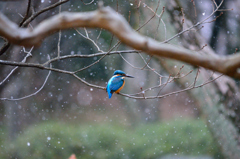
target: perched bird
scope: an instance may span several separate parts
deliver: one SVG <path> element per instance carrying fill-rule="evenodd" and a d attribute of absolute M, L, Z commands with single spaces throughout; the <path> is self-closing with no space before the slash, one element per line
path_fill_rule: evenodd
<path fill-rule="evenodd" d="M 111 98 L 113 93 L 119 93 L 121 89 L 122 89 L 125 84 L 124 78 L 126 77 L 133 78 L 135 77 L 127 75 L 126 74 L 126 73 L 120 70 L 116 70 L 113 75 L 109 80 L 106 87 L 106 90 L 108 94 L 109 98 Z"/>

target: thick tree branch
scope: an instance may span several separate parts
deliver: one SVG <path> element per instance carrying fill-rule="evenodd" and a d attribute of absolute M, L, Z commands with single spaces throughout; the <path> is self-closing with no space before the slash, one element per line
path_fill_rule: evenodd
<path fill-rule="evenodd" d="M 237 70 L 240 65 L 240 54 L 230 55 L 225 57 L 219 56 L 213 56 L 202 54 L 196 53 L 198 52 L 167 44 L 163 44 L 152 39 L 141 35 L 132 29 L 126 20 L 119 14 L 109 7 L 105 7 L 95 11 L 83 13 L 75 13 L 63 12 L 60 14 L 52 17 L 42 22 L 38 25 L 32 30 L 27 28 L 26 29 L 20 28 L 14 23 L 7 19 L 4 15 L 0 14 L 0 36 L 4 37 L 12 43 L 19 45 L 28 46 L 40 45 L 43 39 L 51 34 L 60 30 L 60 29 L 64 29 L 80 27 L 98 28 L 102 28 L 107 30 L 111 32 L 121 40 L 122 42 L 131 47 L 138 50 L 141 50 L 149 54 L 173 59 L 179 60 L 193 65 L 200 66 L 234 77 L 240 79 L 240 74 Z"/>

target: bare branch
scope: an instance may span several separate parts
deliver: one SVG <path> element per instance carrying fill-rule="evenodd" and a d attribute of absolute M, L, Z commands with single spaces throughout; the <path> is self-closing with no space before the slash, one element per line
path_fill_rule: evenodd
<path fill-rule="evenodd" d="M 224 0 L 222 0 L 222 1 L 218 7 L 217 5 L 217 7 L 211 14 L 201 21 L 182 31 L 170 38 L 164 41 L 164 43 L 168 42 L 182 34 L 202 24 L 203 24 L 211 17 L 216 13 L 214 12 L 217 12 L 221 6 Z"/>
<path fill-rule="evenodd" d="M 81 0 L 84 5 L 89 5 L 93 3 L 94 1 L 95 0 L 91 0 L 91 1 L 87 3 L 83 2 L 83 0 Z"/>
<path fill-rule="evenodd" d="M 166 26 L 162 18 L 163 14 L 165 10 L 165 8 L 164 6 L 160 15 L 159 15 L 155 13 L 153 9 L 147 5 L 145 4 L 149 10 L 156 14 L 156 16 L 159 18 L 158 26 L 157 27 L 157 32 L 160 24 L 160 20 L 162 22 L 164 26 L 165 36 L 165 41 L 167 39 L 166 36 L 166 31 L 167 33 L 166 28 Z"/>
<path fill-rule="evenodd" d="M 58 50 L 58 54 L 57 56 L 59 59 L 61 50 L 60 48 L 61 38 L 61 30 L 59 30 L 59 37 L 57 46 Z M 61 12 L 61 4 L 59 7 L 59 15 Z M 60 1 L 61 3 L 61 0 Z"/>
<path fill-rule="evenodd" d="M 152 20 L 156 15 L 156 13 L 160 4 L 160 0 L 159 0 L 155 11 L 153 16 L 141 26 L 136 30 L 138 31 Z M 144 2 L 144 4 L 145 4 L 145 3 Z"/>
<path fill-rule="evenodd" d="M 109 55 L 119 54 L 134 53 L 139 53 L 139 51 L 135 50 L 124 50 L 122 51 L 114 51 L 108 52 L 110 53 L 106 52 L 102 52 L 93 54 L 85 55 L 78 54 L 70 55 L 61 56 L 58 58 L 53 58 L 50 60 L 49 60 L 43 64 L 42 65 L 44 66 L 48 64 L 59 60 L 63 60 L 71 58 L 90 58 L 95 57 L 102 56 L 108 53 L 108 56 Z M 1 65 L 1 61 L 0 63 Z"/>
<path fill-rule="evenodd" d="M 30 15 L 32 16 L 30 17 L 24 22 L 22 26 L 26 26 L 39 15 L 45 12 L 58 6 L 69 1 L 70 0 L 62 0 L 45 8 L 39 11 L 34 13 L 35 14 Z"/>
<path fill-rule="evenodd" d="M 26 96 L 18 98 L 0 98 L 0 100 L 15 101 L 22 100 L 33 96 L 39 93 L 44 87 L 45 86 L 48 79 L 51 73 L 51 71 L 49 71 L 48 74 L 45 79 L 44 82 L 40 88 L 35 92 Z M 50 67 L 51 69 L 51 65 L 50 63 Z"/>
<path fill-rule="evenodd" d="M 29 46 L 36 45 L 40 45 L 41 41 L 52 33 L 57 31 L 61 29 L 73 28 L 78 27 L 91 27 L 89 28 L 97 27 L 105 29 L 110 31 L 116 36 L 124 43 L 138 50 L 141 50 L 151 55 L 161 56 L 178 60 L 197 66 L 201 66 L 236 78 L 240 79 L 240 74 L 237 70 L 238 67 L 240 67 L 240 54 L 231 55 L 223 57 L 216 55 L 211 56 L 207 55 L 202 55 L 190 50 L 175 46 L 166 44 L 160 43 L 150 38 L 141 35 L 136 32 L 132 29 L 124 18 L 108 7 L 104 7 L 99 10 L 91 12 L 85 13 L 72 13 L 64 12 L 59 15 L 54 16 L 44 21 L 37 26 L 34 30 L 18 28 L 16 24 L 7 19 L 4 15 L 0 15 L 0 35 L 12 42 L 19 45 Z M 167 40 L 168 41 L 185 32 L 193 28 L 198 26 L 203 23 L 211 17 L 213 13 L 204 20 L 181 32 L 175 36 Z M 218 5 L 217 9 L 220 7 Z"/>
<path fill-rule="evenodd" d="M 31 0 L 28 0 L 28 4 L 26 13 L 24 17 L 21 22 L 20 21 L 19 27 L 21 27 L 25 21 L 26 21 L 29 14 L 30 9 L 31 5 Z"/>
<path fill-rule="evenodd" d="M 34 47 L 33 46 L 29 52 L 26 51 L 24 47 L 23 48 L 24 52 L 27 53 L 23 60 L 21 62 L 25 63 L 28 57 L 32 56 L 31 52 Z M 19 66 L 16 66 L 16 67 L 12 69 L 10 73 L 3 79 L 4 80 L 0 82 L 0 85 L 2 85 L 13 73 Z"/>
<path fill-rule="evenodd" d="M 197 13 L 196 9 L 195 2 L 196 1 L 192 0 L 191 1 L 193 4 L 195 16 L 195 19 L 197 17 Z"/>
<path fill-rule="evenodd" d="M 191 90 L 196 88 L 203 87 L 203 86 L 213 82 L 214 81 L 218 79 L 224 75 L 222 74 L 217 77 L 202 84 L 196 86 L 188 87 L 185 89 L 184 89 L 177 91 L 165 94 L 158 96 L 154 96 L 142 97 L 134 96 L 126 94 L 120 93 L 119 94 L 124 96 L 127 97 L 135 99 L 151 99 L 162 98 L 176 94 Z"/>
<path fill-rule="evenodd" d="M 59 32 L 59 37 L 57 46 L 58 50 L 57 58 L 61 57 L 60 56 L 61 48 L 60 50 L 61 37 L 61 29 Z"/>
<path fill-rule="evenodd" d="M 86 35 L 86 36 L 81 33 L 81 32 L 76 29 L 75 29 L 79 35 L 80 35 L 86 39 L 91 41 L 97 49 L 98 51 L 103 52 L 105 51 L 102 51 L 98 45 L 97 45 L 95 41 L 90 38 L 89 37 L 88 33 L 86 29 L 87 28 L 84 28 Z"/>
<path fill-rule="evenodd" d="M 119 46 L 120 42 L 119 42 L 115 45 L 106 53 L 100 58 L 98 60 L 87 66 L 74 72 L 74 74 L 75 74 L 84 70 L 91 67 L 96 64 L 98 63 L 104 58 L 114 49 L 118 46 Z"/>

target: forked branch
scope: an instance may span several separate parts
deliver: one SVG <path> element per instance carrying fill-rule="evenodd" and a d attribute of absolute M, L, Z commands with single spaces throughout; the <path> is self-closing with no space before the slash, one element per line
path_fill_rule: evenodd
<path fill-rule="evenodd" d="M 43 39 L 55 32 L 56 32 L 62 29 L 76 28 L 79 27 L 98 28 L 102 28 L 107 30 L 111 32 L 117 37 L 121 40 L 121 42 L 137 50 L 141 50 L 151 55 L 153 55 L 179 60 L 188 63 L 192 65 L 199 66 L 231 76 L 240 79 L 240 72 L 237 70 L 240 66 L 240 54 L 230 55 L 225 57 L 217 56 L 213 56 L 198 54 L 198 52 L 171 45 L 158 42 L 151 38 L 142 35 L 133 30 L 123 16 L 122 16 L 109 7 L 103 7 L 98 10 L 90 12 L 82 13 L 75 13 L 63 12 L 59 15 L 54 16 L 42 22 L 33 29 L 34 30 L 20 28 L 14 23 L 7 19 L 4 15 L 0 14 L 0 35 L 7 39 L 10 42 L 19 45 L 28 46 L 33 46 L 40 45 Z M 1 60 L 0 64 L 4 64 Z M 195 27 L 199 26 L 196 23 Z"/>

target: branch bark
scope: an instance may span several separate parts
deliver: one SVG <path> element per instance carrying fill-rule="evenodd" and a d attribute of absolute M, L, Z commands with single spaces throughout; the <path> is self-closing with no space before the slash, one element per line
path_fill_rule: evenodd
<path fill-rule="evenodd" d="M 105 29 L 113 33 L 117 37 L 124 43 L 129 46 L 135 49 L 144 51 L 149 54 L 173 59 L 181 61 L 188 63 L 192 65 L 199 66 L 222 73 L 236 78 L 240 79 L 240 71 L 237 70 L 240 66 L 240 54 L 236 54 L 223 57 L 216 55 L 212 56 L 205 54 L 201 54 L 196 51 L 192 51 L 184 48 L 162 43 L 156 41 L 151 38 L 141 35 L 131 28 L 127 21 L 119 14 L 109 7 L 103 7 L 98 10 L 90 12 L 80 13 L 76 13 L 62 12 L 61 14 L 57 15 L 45 20 L 36 26 L 33 30 L 28 28 L 19 28 L 15 23 L 11 22 L 8 18 L 1 14 L 0 15 L 0 35 L 7 39 L 10 42 L 19 45 L 28 46 L 39 46 L 43 39 L 47 37 L 53 33 L 63 29 L 75 28 L 78 27 L 101 28 Z M 199 25 L 193 25 L 196 27 Z"/>

